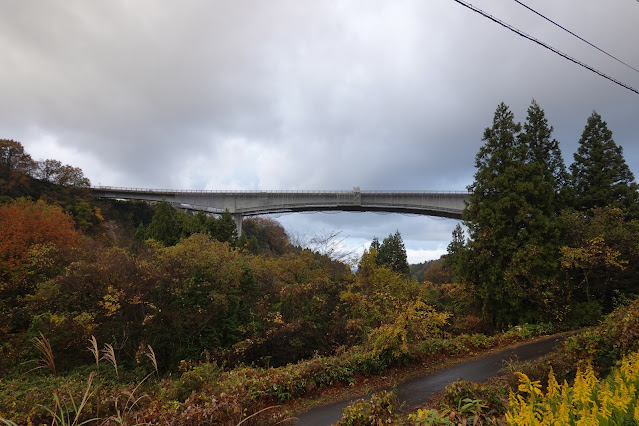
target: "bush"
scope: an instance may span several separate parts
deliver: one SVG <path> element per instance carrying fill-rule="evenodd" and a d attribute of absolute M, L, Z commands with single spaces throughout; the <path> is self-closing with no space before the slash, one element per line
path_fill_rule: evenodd
<path fill-rule="evenodd" d="M 195 367 L 191 370 L 183 373 L 179 380 L 175 382 L 175 388 L 173 392 L 173 397 L 179 400 L 184 400 L 192 394 L 201 390 L 206 385 L 213 386 L 222 374 L 222 369 L 214 363 L 206 363 Z"/>
<path fill-rule="evenodd" d="M 525 339 L 536 336 L 543 335 L 551 333 L 554 329 L 552 324 L 546 323 L 532 324 L 524 323 L 524 324 L 513 327 L 506 331 L 503 335 L 503 339 L 508 340 L 512 340 L 516 341 Z"/>
<path fill-rule="evenodd" d="M 338 425 L 347 426 L 362 426 L 375 425 L 392 424 L 396 416 L 399 406 L 399 402 L 393 392 L 383 391 L 372 394 L 370 401 L 366 401 L 362 399 L 356 400 L 344 409 Z"/>
<path fill-rule="evenodd" d="M 484 386 L 480 384 L 463 380 L 457 380 L 446 387 L 445 391 L 441 398 L 444 405 L 450 407 L 462 407 L 469 401 L 481 401 L 485 405 L 482 411 L 485 415 L 492 416 L 499 416 L 506 412 L 506 405 L 502 399 L 498 395 L 496 390 Z"/>
<path fill-rule="evenodd" d="M 588 302 L 577 302 L 571 305 L 569 312 L 566 319 L 566 326 L 573 328 L 578 328 L 597 325 L 601 321 L 603 316 L 602 307 L 598 302 L 594 301 Z"/>

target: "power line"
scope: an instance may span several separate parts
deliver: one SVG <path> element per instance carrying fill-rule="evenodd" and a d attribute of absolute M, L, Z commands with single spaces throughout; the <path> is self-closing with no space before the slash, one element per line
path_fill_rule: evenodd
<path fill-rule="evenodd" d="M 588 41 L 571 31 L 557 23 L 551 19 L 538 12 L 527 5 L 518 0 L 513 0 L 517 3 L 531 11 L 546 20 L 550 22 L 584 42 L 617 61 L 626 66 L 639 73 L 639 70 L 623 61 L 605 51 L 592 43 Z M 635 1 L 639 2 L 639 0 Z"/>
<path fill-rule="evenodd" d="M 633 92 L 639 94 L 638 90 L 598 70 L 593 67 L 582 62 L 533 37 L 487 13 L 462 0 L 454 0 L 454 1 L 491 20 L 523 37 L 536 43 L 545 48 L 550 50 L 555 53 L 574 63 L 583 67 L 607 79 L 612 82 Z"/>

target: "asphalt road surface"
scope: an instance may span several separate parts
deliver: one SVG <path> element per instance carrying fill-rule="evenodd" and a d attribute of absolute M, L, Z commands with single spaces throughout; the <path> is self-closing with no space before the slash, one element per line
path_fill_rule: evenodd
<path fill-rule="evenodd" d="M 443 390 L 449 384 L 459 379 L 463 379 L 475 382 L 481 382 L 499 374 L 506 360 L 516 359 L 520 361 L 532 361 L 554 350 L 563 341 L 564 336 L 553 337 L 522 345 L 493 354 L 461 363 L 449 368 L 424 376 L 414 378 L 397 385 L 396 390 L 399 401 L 409 408 L 423 403 L 434 394 Z M 316 407 L 296 416 L 298 419 L 295 424 L 299 426 L 327 426 L 338 422 L 341 417 L 342 410 L 353 401 L 363 397 L 355 397 L 350 399 L 336 402 Z M 370 394 L 364 397 L 370 399 Z"/>

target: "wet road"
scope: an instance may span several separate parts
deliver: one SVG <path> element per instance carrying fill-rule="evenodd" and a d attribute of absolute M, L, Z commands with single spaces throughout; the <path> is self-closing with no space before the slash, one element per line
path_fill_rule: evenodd
<path fill-rule="evenodd" d="M 516 359 L 520 361 L 532 361 L 550 352 L 558 346 L 565 337 L 553 337 L 527 344 L 469 361 L 463 362 L 452 367 L 424 376 L 413 378 L 398 385 L 396 391 L 399 401 L 407 408 L 421 404 L 436 393 L 445 389 L 448 384 L 460 379 L 476 382 L 484 381 L 494 376 L 499 375 L 505 361 Z M 331 425 L 339 421 L 343 409 L 353 401 L 363 397 L 355 397 L 350 399 L 336 402 L 317 407 L 296 416 L 298 420 L 295 424 L 299 426 L 324 426 Z M 371 398 L 369 394 L 363 398 Z"/>

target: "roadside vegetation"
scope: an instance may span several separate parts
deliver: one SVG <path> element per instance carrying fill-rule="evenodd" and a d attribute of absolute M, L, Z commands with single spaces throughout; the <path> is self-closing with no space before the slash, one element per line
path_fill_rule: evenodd
<path fill-rule="evenodd" d="M 373 242 L 354 267 L 329 251 L 292 244 L 284 229 L 273 219 L 246 219 L 239 237 L 229 212 L 216 217 L 175 210 L 166 201 L 153 205 L 93 199 L 82 171 L 53 160 L 34 161 L 19 142 L 0 139 L 0 419 L 11 424 L 124 424 L 245 425 L 286 424 L 301 400 L 319 399 L 335 390 L 357 388 L 370 379 L 414 366 L 427 366 L 550 333 L 587 327 L 568 339 L 562 351 L 539 363 L 510 367 L 518 373 L 493 384 L 453 383 L 435 405 L 404 414 L 392 393 L 375 394 L 372 401 L 360 401 L 345 410 L 341 424 L 487 424 L 506 421 L 516 424 L 536 424 L 544 419 L 618 421 L 635 418 L 637 371 L 639 234 L 637 185 L 603 119 L 595 113 L 589 118 L 572 165 L 568 171 L 542 109 L 533 101 L 522 126 L 504 104 L 499 105 L 476 160 L 477 170 L 463 224 L 455 228 L 447 255 L 438 260 L 410 268 L 400 232 Z"/>

